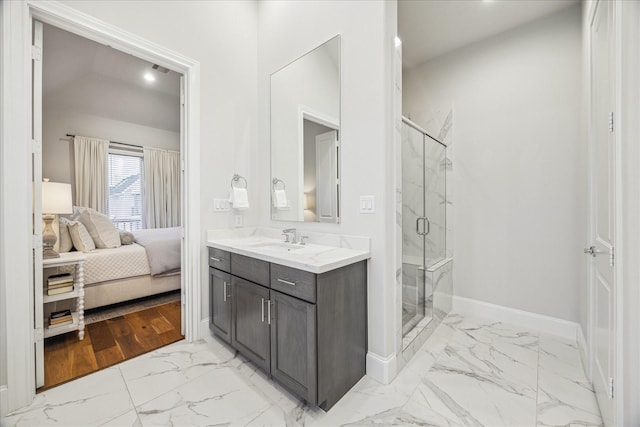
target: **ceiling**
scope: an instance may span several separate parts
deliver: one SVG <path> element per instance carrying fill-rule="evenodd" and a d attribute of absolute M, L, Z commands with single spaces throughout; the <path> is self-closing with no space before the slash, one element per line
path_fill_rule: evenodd
<path fill-rule="evenodd" d="M 153 64 L 128 54 L 49 25 L 45 24 L 43 40 L 43 102 L 51 102 L 60 108 L 76 110 L 117 120 L 179 132 L 179 116 L 180 74 L 170 71 L 165 74 L 153 69 Z M 152 82 L 146 81 L 143 77 L 145 73 L 151 73 L 156 79 Z"/>
<path fill-rule="evenodd" d="M 402 44 L 403 66 L 408 68 L 416 66 L 436 57 L 467 45 L 519 26 L 573 5 L 578 4 L 578 0 L 409 0 L 398 0 L 398 31 Z"/>

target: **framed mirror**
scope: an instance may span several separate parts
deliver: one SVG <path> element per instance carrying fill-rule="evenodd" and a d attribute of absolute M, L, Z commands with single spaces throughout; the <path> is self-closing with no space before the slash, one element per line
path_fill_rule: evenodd
<path fill-rule="evenodd" d="M 271 75 L 271 152 L 271 191 L 272 195 L 271 216 L 273 220 L 339 223 L 340 216 L 340 46 L 340 36 L 336 36 Z"/>

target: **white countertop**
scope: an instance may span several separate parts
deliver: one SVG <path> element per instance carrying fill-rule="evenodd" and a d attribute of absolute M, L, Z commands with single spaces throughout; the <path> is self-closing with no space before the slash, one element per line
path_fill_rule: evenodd
<path fill-rule="evenodd" d="M 318 274 L 322 273 L 370 258 L 370 250 L 331 246 L 309 243 L 305 245 L 286 243 L 281 239 L 260 235 L 240 236 L 224 236 L 216 237 L 210 233 L 208 239 L 207 246 L 216 248 L 238 254 Z"/>

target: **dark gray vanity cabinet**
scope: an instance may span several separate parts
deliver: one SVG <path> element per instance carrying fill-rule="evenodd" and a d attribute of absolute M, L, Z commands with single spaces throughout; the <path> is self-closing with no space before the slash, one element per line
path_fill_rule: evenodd
<path fill-rule="evenodd" d="M 302 400 L 328 410 L 354 385 L 365 375 L 367 343 L 367 316 L 366 261 L 361 261 L 320 274 L 316 274 L 246 256 L 210 248 L 210 283 L 211 301 L 210 306 L 211 330 Z"/>
<path fill-rule="evenodd" d="M 232 276 L 232 286 L 234 295 L 233 302 L 233 329 L 232 346 L 238 350 L 262 369 L 269 373 L 270 365 L 270 340 L 269 301 L 270 293 L 269 289 L 238 277 Z"/>
<path fill-rule="evenodd" d="M 210 300 L 210 327 L 221 339 L 230 344 L 232 339 L 232 305 L 231 282 L 231 274 L 213 268 L 209 268 Z"/>
<path fill-rule="evenodd" d="M 272 314 L 271 335 L 271 375 L 282 383 L 289 389 L 306 401 L 316 403 L 316 383 L 317 377 L 316 352 L 316 305 L 298 299 L 272 290 L 271 295 Z"/>

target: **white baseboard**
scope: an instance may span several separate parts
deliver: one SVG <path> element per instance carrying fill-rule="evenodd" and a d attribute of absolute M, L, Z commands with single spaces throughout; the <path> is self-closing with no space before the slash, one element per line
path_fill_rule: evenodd
<path fill-rule="evenodd" d="M 366 373 L 374 379 L 383 384 L 389 384 L 396 375 L 397 363 L 396 355 L 394 354 L 386 358 L 371 352 L 368 352 L 366 358 Z"/>
<path fill-rule="evenodd" d="M 578 324 L 577 330 L 576 339 L 582 362 L 584 371 L 587 378 L 591 381 L 591 375 L 589 367 L 588 347 L 586 339 L 584 335 L 582 327 Z"/>
<path fill-rule="evenodd" d="M 209 317 L 206 318 L 201 320 L 200 327 L 200 339 L 204 339 L 206 341 L 211 341 L 214 339 L 211 331 L 209 328 Z"/>
<path fill-rule="evenodd" d="M 454 296 L 453 299 L 453 312 L 470 315 L 488 318 L 525 327 L 527 328 L 574 341 L 578 339 L 578 330 L 580 327 L 578 323 L 543 315 L 493 304 L 477 300 Z"/>
<path fill-rule="evenodd" d="M 8 389 L 6 385 L 2 385 L 4 386 L 0 386 L 0 418 L 8 415 L 7 409 L 8 395 Z"/>

